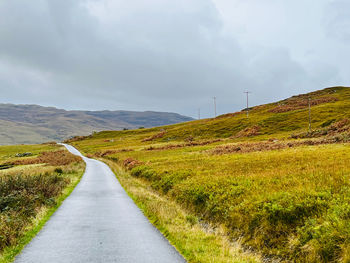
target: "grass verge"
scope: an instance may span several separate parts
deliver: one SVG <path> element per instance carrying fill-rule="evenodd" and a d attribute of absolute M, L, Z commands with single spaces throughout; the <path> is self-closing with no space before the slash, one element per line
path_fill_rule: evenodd
<path fill-rule="evenodd" d="M 0 263 L 5 263 L 12 262 L 20 252 L 42 228 L 52 215 L 72 191 L 79 182 L 85 170 L 85 165 L 82 159 L 71 154 L 63 146 L 53 145 L 23 146 L 8 146 L 0 147 L 0 163 L 7 163 L 11 164 L 10 168 L 0 171 Z M 23 152 L 27 152 L 31 150 L 29 157 L 23 157 Z"/>
<path fill-rule="evenodd" d="M 42 210 L 35 219 L 32 225 L 28 229 L 24 236 L 19 240 L 17 245 L 8 247 L 5 249 L 0 257 L 0 263 L 8 263 L 13 262 L 15 258 L 21 251 L 39 232 L 50 218 L 61 205 L 64 200 L 69 196 L 80 181 L 82 176 L 84 172 L 80 172 L 78 178 L 72 182 L 70 184 L 56 200 L 56 205 L 48 209 L 42 209 Z"/>
<path fill-rule="evenodd" d="M 198 220 L 197 217 L 185 211 L 175 202 L 155 192 L 147 181 L 133 177 L 113 161 L 101 159 L 111 167 L 121 184 L 129 195 L 148 218 L 152 224 L 156 226 L 160 231 L 170 242 L 185 258 L 189 262 L 199 262 L 203 263 L 208 262 L 213 262 L 217 263 L 224 262 L 250 263 L 261 262 L 260 257 L 253 253 L 244 251 L 238 241 L 234 242 L 230 241 L 226 235 L 223 227 L 213 227 Z"/>

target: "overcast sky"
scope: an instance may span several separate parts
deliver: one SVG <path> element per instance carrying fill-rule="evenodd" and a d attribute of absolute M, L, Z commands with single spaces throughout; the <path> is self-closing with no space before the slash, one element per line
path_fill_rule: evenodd
<path fill-rule="evenodd" d="M 234 112 L 245 107 L 244 90 L 251 90 L 251 103 L 255 105 L 273 101 L 293 95 L 336 85 L 350 86 L 350 0 L 151 0 L 4 0 L 0 0 L 0 103 L 26 103 L 54 106 L 67 109 L 153 110 L 160 111 L 171 111 L 195 117 L 199 107 L 203 117 L 213 116 L 213 96 L 217 97 L 218 113 Z"/>

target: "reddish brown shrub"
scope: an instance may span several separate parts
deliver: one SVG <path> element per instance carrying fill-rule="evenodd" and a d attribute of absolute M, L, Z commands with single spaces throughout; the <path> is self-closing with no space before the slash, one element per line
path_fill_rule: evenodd
<path fill-rule="evenodd" d="M 108 156 L 114 154 L 122 152 L 129 152 L 134 150 L 132 149 L 120 149 L 116 150 L 107 150 L 102 152 L 98 152 L 94 153 L 93 157 L 97 157 L 99 158 Z"/>
<path fill-rule="evenodd" d="M 343 134 L 346 135 L 346 133 L 350 133 L 350 122 L 347 118 L 342 120 L 334 123 L 328 127 L 326 128 L 314 130 L 310 132 L 304 132 L 297 134 L 293 134 L 292 133 L 291 138 L 295 139 L 308 138 L 326 137 L 330 137 Z"/>
<path fill-rule="evenodd" d="M 260 135 L 260 133 L 261 127 L 257 125 L 254 125 L 254 126 L 246 128 L 243 130 L 242 130 L 239 132 L 234 136 L 233 136 L 234 138 L 249 137 Z"/>
<path fill-rule="evenodd" d="M 210 144 L 217 142 L 222 141 L 222 139 L 213 139 L 215 140 L 210 140 L 202 141 L 198 142 L 192 141 L 186 143 L 178 144 L 165 144 L 167 145 L 157 147 L 151 146 L 145 149 L 146 150 L 150 151 L 155 150 L 167 150 L 179 148 L 195 146 L 202 146 Z"/>
<path fill-rule="evenodd" d="M 265 141 L 266 142 L 245 143 L 232 144 L 222 145 L 208 151 L 211 154 L 220 154 L 235 153 L 239 152 L 242 153 L 246 153 L 259 151 L 276 150 L 286 148 L 288 147 L 288 145 L 284 143 L 273 142 Z"/>
<path fill-rule="evenodd" d="M 166 133 L 166 131 L 162 131 L 152 136 L 142 140 L 142 142 L 152 141 L 156 139 L 158 139 L 164 137 L 164 136 Z"/>
<path fill-rule="evenodd" d="M 345 143 L 350 141 L 350 135 L 347 136 L 336 136 L 319 139 L 314 139 L 295 141 L 284 142 L 272 141 L 255 142 L 247 143 L 242 143 L 222 145 L 216 147 L 216 148 L 206 151 L 210 154 L 216 154 L 241 153 L 245 153 L 263 151 L 278 150 L 288 148 L 301 146 L 306 145 L 317 145 L 339 143 Z"/>
<path fill-rule="evenodd" d="M 115 150 L 108 150 L 101 152 L 97 152 L 93 155 L 96 157 L 103 157 L 113 154 L 117 153 L 117 151 Z"/>
<path fill-rule="evenodd" d="M 308 97 L 306 96 L 297 96 L 289 99 L 281 103 L 277 106 L 274 108 L 269 110 L 269 112 L 275 113 L 279 113 L 291 111 L 306 108 L 308 107 L 309 103 Z M 313 98 L 310 100 L 310 104 L 311 106 L 315 106 L 321 104 L 338 101 L 338 99 L 333 97 L 321 97 L 317 98 Z"/>
<path fill-rule="evenodd" d="M 12 164 L 17 165 L 41 164 L 46 164 L 56 166 L 63 165 L 67 165 L 72 163 L 81 161 L 81 157 L 74 155 L 69 152 L 65 150 L 58 150 L 60 151 L 42 152 L 38 157 L 34 158 L 27 158 L 14 161 Z"/>
<path fill-rule="evenodd" d="M 139 166 L 143 164 L 144 163 L 140 161 L 132 158 L 128 158 L 124 160 L 123 163 L 124 167 L 128 169 L 129 170 L 133 169 L 135 167 Z"/>
<path fill-rule="evenodd" d="M 342 120 L 337 122 L 331 125 L 328 130 L 330 132 L 335 132 L 340 133 L 348 131 L 350 131 L 350 123 L 349 119 L 344 119 Z"/>

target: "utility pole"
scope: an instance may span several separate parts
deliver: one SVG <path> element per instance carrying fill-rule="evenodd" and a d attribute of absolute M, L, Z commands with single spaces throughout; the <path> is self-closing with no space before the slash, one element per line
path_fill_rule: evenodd
<path fill-rule="evenodd" d="M 198 120 L 200 120 L 200 108 L 198 108 Z"/>
<path fill-rule="evenodd" d="M 309 124 L 308 129 L 311 134 L 311 99 L 309 95 L 308 100 L 308 118 Z"/>
<path fill-rule="evenodd" d="M 215 96 L 213 97 L 214 103 L 214 117 L 218 116 L 217 115 L 216 106 L 216 97 Z"/>
<path fill-rule="evenodd" d="M 249 116 L 249 94 L 252 92 L 247 91 L 243 92 L 246 93 L 246 102 L 247 104 L 246 109 L 247 119 Z"/>

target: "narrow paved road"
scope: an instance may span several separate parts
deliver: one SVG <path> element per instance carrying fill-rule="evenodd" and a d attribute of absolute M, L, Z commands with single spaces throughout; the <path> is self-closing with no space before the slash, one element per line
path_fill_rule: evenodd
<path fill-rule="evenodd" d="M 86 171 L 81 181 L 69 197 L 63 203 L 37 236 L 26 246 L 20 255 L 16 258 L 15 262 L 36 263 L 56 263 L 69 262 L 80 263 L 92 262 L 96 263 L 103 262 L 158 263 L 170 263 L 185 262 L 181 255 L 173 248 L 157 229 L 153 227 L 123 189 L 108 166 L 99 161 L 87 158 L 82 156 L 87 165 Z M 74 154 L 81 155 L 77 150 L 66 144 L 67 149 Z"/>

